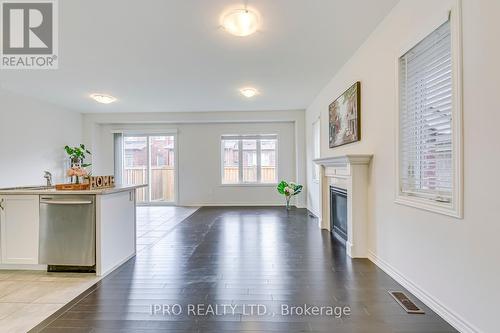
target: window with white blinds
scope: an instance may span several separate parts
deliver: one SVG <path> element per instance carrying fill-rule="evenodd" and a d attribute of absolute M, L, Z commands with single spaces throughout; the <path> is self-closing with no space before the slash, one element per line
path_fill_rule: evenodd
<path fill-rule="evenodd" d="M 454 186 L 453 119 L 453 85 L 452 40 L 450 28 L 449 20 L 399 58 L 399 179 L 400 195 L 415 197 L 444 205 L 451 205 L 453 200 Z"/>

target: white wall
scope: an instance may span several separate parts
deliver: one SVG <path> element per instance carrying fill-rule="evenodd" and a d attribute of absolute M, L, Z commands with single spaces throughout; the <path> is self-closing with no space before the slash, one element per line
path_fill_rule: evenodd
<path fill-rule="evenodd" d="M 114 173 L 113 158 L 113 139 L 112 132 L 116 130 L 152 131 L 177 129 L 179 174 L 179 204 L 184 205 L 280 205 L 284 203 L 283 198 L 277 193 L 274 185 L 262 186 L 233 186 L 221 185 L 220 166 L 220 137 L 224 134 L 278 134 L 279 143 L 278 150 L 278 178 L 305 183 L 304 111 L 290 111 L 286 112 L 227 112 L 132 114 L 112 114 L 104 115 L 88 114 L 84 116 L 86 137 L 93 150 L 93 174 L 110 174 Z M 305 207 L 305 196 L 300 195 L 297 206 Z M 297 135 L 300 139 L 299 148 L 296 148 Z"/>
<path fill-rule="evenodd" d="M 498 319 L 495 311 L 496 301 L 499 297 L 498 278 L 500 271 L 500 213 L 498 202 L 500 151 L 498 147 L 500 140 L 500 115 L 497 97 L 500 90 L 500 45 L 499 41 L 500 23 L 497 16 L 500 11 L 500 0 L 463 0 L 464 124 L 465 218 L 461 220 L 421 210 L 394 204 L 395 174 L 395 82 L 396 72 L 395 60 L 399 49 L 415 36 L 428 33 L 422 29 L 452 5 L 453 1 L 417 0 L 402 0 L 322 91 L 306 111 L 308 177 L 308 208 L 318 213 L 319 195 L 317 186 L 312 180 L 312 123 L 321 114 L 321 156 L 325 157 L 350 153 L 374 153 L 370 174 L 370 247 L 373 257 L 403 277 L 434 307 L 443 306 L 441 314 L 463 331 L 498 332 Z M 328 105 L 357 79 L 362 82 L 362 142 L 334 149 L 328 149 Z"/>
<path fill-rule="evenodd" d="M 64 165 L 65 154 L 63 149 L 65 145 L 74 145 L 79 144 L 82 138 L 82 115 L 76 112 L 70 111 L 54 105 L 27 97 L 0 90 L 0 187 L 7 187 L 14 186 L 44 184 L 43 171 L 47 170 L 53 173 L 54 181 L 62 181 L 64 176 Z"/>

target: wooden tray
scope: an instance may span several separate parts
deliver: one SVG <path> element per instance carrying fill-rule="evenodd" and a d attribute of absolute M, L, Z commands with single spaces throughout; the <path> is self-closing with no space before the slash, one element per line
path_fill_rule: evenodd
<path fill-rule="evenodd" d="M 89 190 L 90 188 L 90 184 L 88 183 L 84 184 L 56 184 L 56 190 L 61 190 L 72 191 L 70 190 L 76 191 Z"/>

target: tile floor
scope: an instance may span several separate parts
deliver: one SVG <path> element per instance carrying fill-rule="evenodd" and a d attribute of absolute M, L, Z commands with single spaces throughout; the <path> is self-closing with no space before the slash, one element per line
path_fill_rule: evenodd
<path fill-rule="evenodd" d="M 50 273 L 42 271 L 0 270 L 0 333 L 7 333 L 26 332 L 41 322 L 95 283 L 101 279 L 93 274 L 69 273 Z M 151 246 L 168 233 L 172 228 L 197 210 L 197 208 L 171 207 L 139 207 L 137 211 L 137 236 L 138 252 Z"/>
<path fill-rule="evenodd" d="M 12 333 L 19 332 L 26 332 L 84 291 L 100 279 L 92 274 L 62 273 L 48 273 L 44 271 L 12 271 L 0 271 L 0 332 Z"/>

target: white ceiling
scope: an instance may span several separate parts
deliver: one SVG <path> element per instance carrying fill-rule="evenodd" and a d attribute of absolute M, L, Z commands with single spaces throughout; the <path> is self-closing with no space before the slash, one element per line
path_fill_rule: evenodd
<path fill-rule="evenodd" d="M 219 16 L 226 9 L 244 0 L 72 0 L 59 2 L 59 70 L 0 71 L 0 82 L 3 88 L 52 102 L 82 112 L 123 112 L 265 110 L 303 109 L 307 107 L 322 88 L 348 59 L 399 0 L 250 0 L 248 5 L 259 10 L 263 20 L 263 26 L 259 32 L 249 37 L 233 37 L 218 27 Z M 117 97 L 119 101 L 110 105 L 100 105 L 89 99 L 88 94 L 101 91 Z M 247 85 L 255 86 L 262 94 L 251 100 L 240 97 L 238 89 Z"/>

